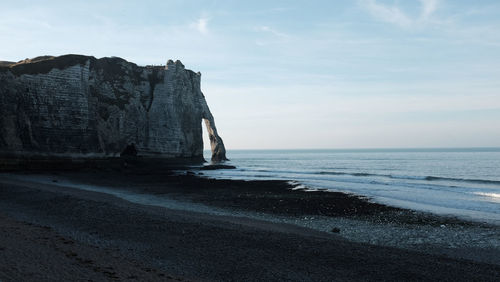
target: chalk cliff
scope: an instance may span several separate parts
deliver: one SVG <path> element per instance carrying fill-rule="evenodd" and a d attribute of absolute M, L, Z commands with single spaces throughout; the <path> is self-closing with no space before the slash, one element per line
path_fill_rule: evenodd
<path fill-rule="evenodd" d="M 117 57 L 97 59 L 93 57 L 78 55 L 66 55 L 58 57 L 45 56 L 16 63 L 8 62 L 0 62 L 0 157 L 7 158 L 37 156 L 71 158 L 115 157 L 136 152 L 138 156 L 165 158 L 202 158 L 203 147 L 202 130 L 202 120 L 204 121 L 210 138 L 213 162 L 226 160 L 224 144 L 217 132 L 213 118 L 200 87 L 201 74 L 186 69 L 180 61 L 168 61 L 166 66 L 151 66 L 141 67 Z"/>

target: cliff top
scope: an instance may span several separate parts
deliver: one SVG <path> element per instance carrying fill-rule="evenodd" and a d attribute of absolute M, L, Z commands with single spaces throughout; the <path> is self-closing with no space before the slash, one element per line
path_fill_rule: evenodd
<path fill-rule="evenodd" d="M 118 57 L 104 57 L 98 59 L 92 56 L 73 54 L 66 54 L 68 55 L 56 56 L 51 56 L 49 55 L 41 56 L 29 59 L 29 58 L 16 62 L 4 61 L 0 61 L 0 70 L 9 70 L 16 75 L 29 74 L 35 74 L 46 73 L 55 68 L 62 69 L 79 64 L 84 64 L 89 60 L 93 63 L 101 66 L 105 65 L 109 66 L 114 64 L 125 63 L 133 65 L 136 68 L 142 68 L 133 63 Z M 144 68 L 153 69 L 164 69 L 170 65 L 174 64 L 184 69 L 184 65 L 178 60 L 174 62 L 169 59 L 166 65 L 152 65 L 144 66 Z"/>
<path fill-rule="evenodd" d="M 59 69 L 63 69 L 77 64 L 84 64 L 88 59 L 95 60 L 97 59 L 95 57 L 79 55 L 70 54 L 56 57 L 52 56 L 41 56 L 30 59 L 22 60 L 16 63 L 4 62 L 4 64 L 0 64 L 0 67 L 4 69 L 8 69 L 16 75 L 27 74 L 32 74 L 47 73 L 51 70 L 55 68 Z"/>
<path fill-rule="evenodd" d="M 15 64 L 15 62 L 5 61 L 0 61 L 0 67 L 8 67 L 14 64 Z"/>

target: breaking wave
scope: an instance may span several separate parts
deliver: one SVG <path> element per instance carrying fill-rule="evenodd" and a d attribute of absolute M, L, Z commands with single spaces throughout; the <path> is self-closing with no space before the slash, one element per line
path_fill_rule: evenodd
<path fill-rule="evenodd" d="M 394 179 L 422 180 L 431 181 L 446 181 L 463 182 L 470 183 L 491 184 L 500 185 L 500 181 L 493 180 L 479 179 L 450 178 L 448 177 L 424 176 L 423 177 L 417 176 L 394 175 L 386 174 L 378 174 L 366 173 L 360 172 L 362 173 L 353 172 L 355 173 L 347 172 L 338 172 L 326 171 L 322 171 L 315 174 L 326 175 L 346 175 L 362 177 L 367 177 L 371 176 L 378 177 L 382 177 Z"/>

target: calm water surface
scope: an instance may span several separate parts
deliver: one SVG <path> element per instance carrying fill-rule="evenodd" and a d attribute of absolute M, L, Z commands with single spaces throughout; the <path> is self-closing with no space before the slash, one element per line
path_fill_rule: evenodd
<path fill-rule="evenodd" d="M 229 163 L 238 167 L 234 170 L 204 171 L 205 176 L 217 178 L 254 180 L 277 179 L 294 181 L 312 189 L 325 189 L 352 193 L 369 197 L 378 202 L 400 207 L 449 215 L 453 215 L 474 220 L 500 224 L 500 148 L 482 148 L 478 149 L 407 149 L 343 150 L 228 150 Z M 208 160 L 211 152 L 206 152 L 206 156 Z"/>

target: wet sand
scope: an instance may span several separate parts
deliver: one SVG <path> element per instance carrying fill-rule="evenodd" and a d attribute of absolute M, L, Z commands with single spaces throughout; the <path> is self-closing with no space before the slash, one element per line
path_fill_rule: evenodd
<path fill-rule="evenodd" d="M 233 181 L 205 179 L 192 175 L 175 175 L 170 172 L 129 171 L 98 171 L 33 174 L 0 174 L 0 224 L 4 227 L 0 235 L 0 281 L 17 281 L 65 280 L 69 277 L 76 277 L 81 280 L 121 280 L 160 281 L 170 279 L 199 280 L 293 280 L 298 281 L 411 280 L 496 281 L 500 275 L 500 264 L 493 259 L 498 256 L 497 250 L 482 253 L 477 242 L 471 240 L 470 244 L 479 248 L 474 255 L 466 255 L 470 251 L 441 252 L 443 243 L 412 245 L 391 246 L 375 241 L 371 243 L 356 238 L 371 231 L 377 239 L 377 228 L 391 230 L 392 237 L 408 241 L 407 236 L 425 230 L 451 240 L 456 231 L 474 235 L 477 230 L 495 236 L 496 227 L 418 213 L 375 204 L 360 198 L 340 193 L 294 191 L 289 183 L 278 181 Z M 77 188 L 81 183 L 90 187 L 101 187 L 122 193 L 114 195 Z M 121 194 L 136 197 L 131 201 L 116 196 Z M 157 199 L 164 199 L 169 205 L 158 205 Z M 363 230 L 357 233 L 348 233 L 348 228 Z M 335 226 L 321 225 L 326 221 L 333 222 Z"/>

